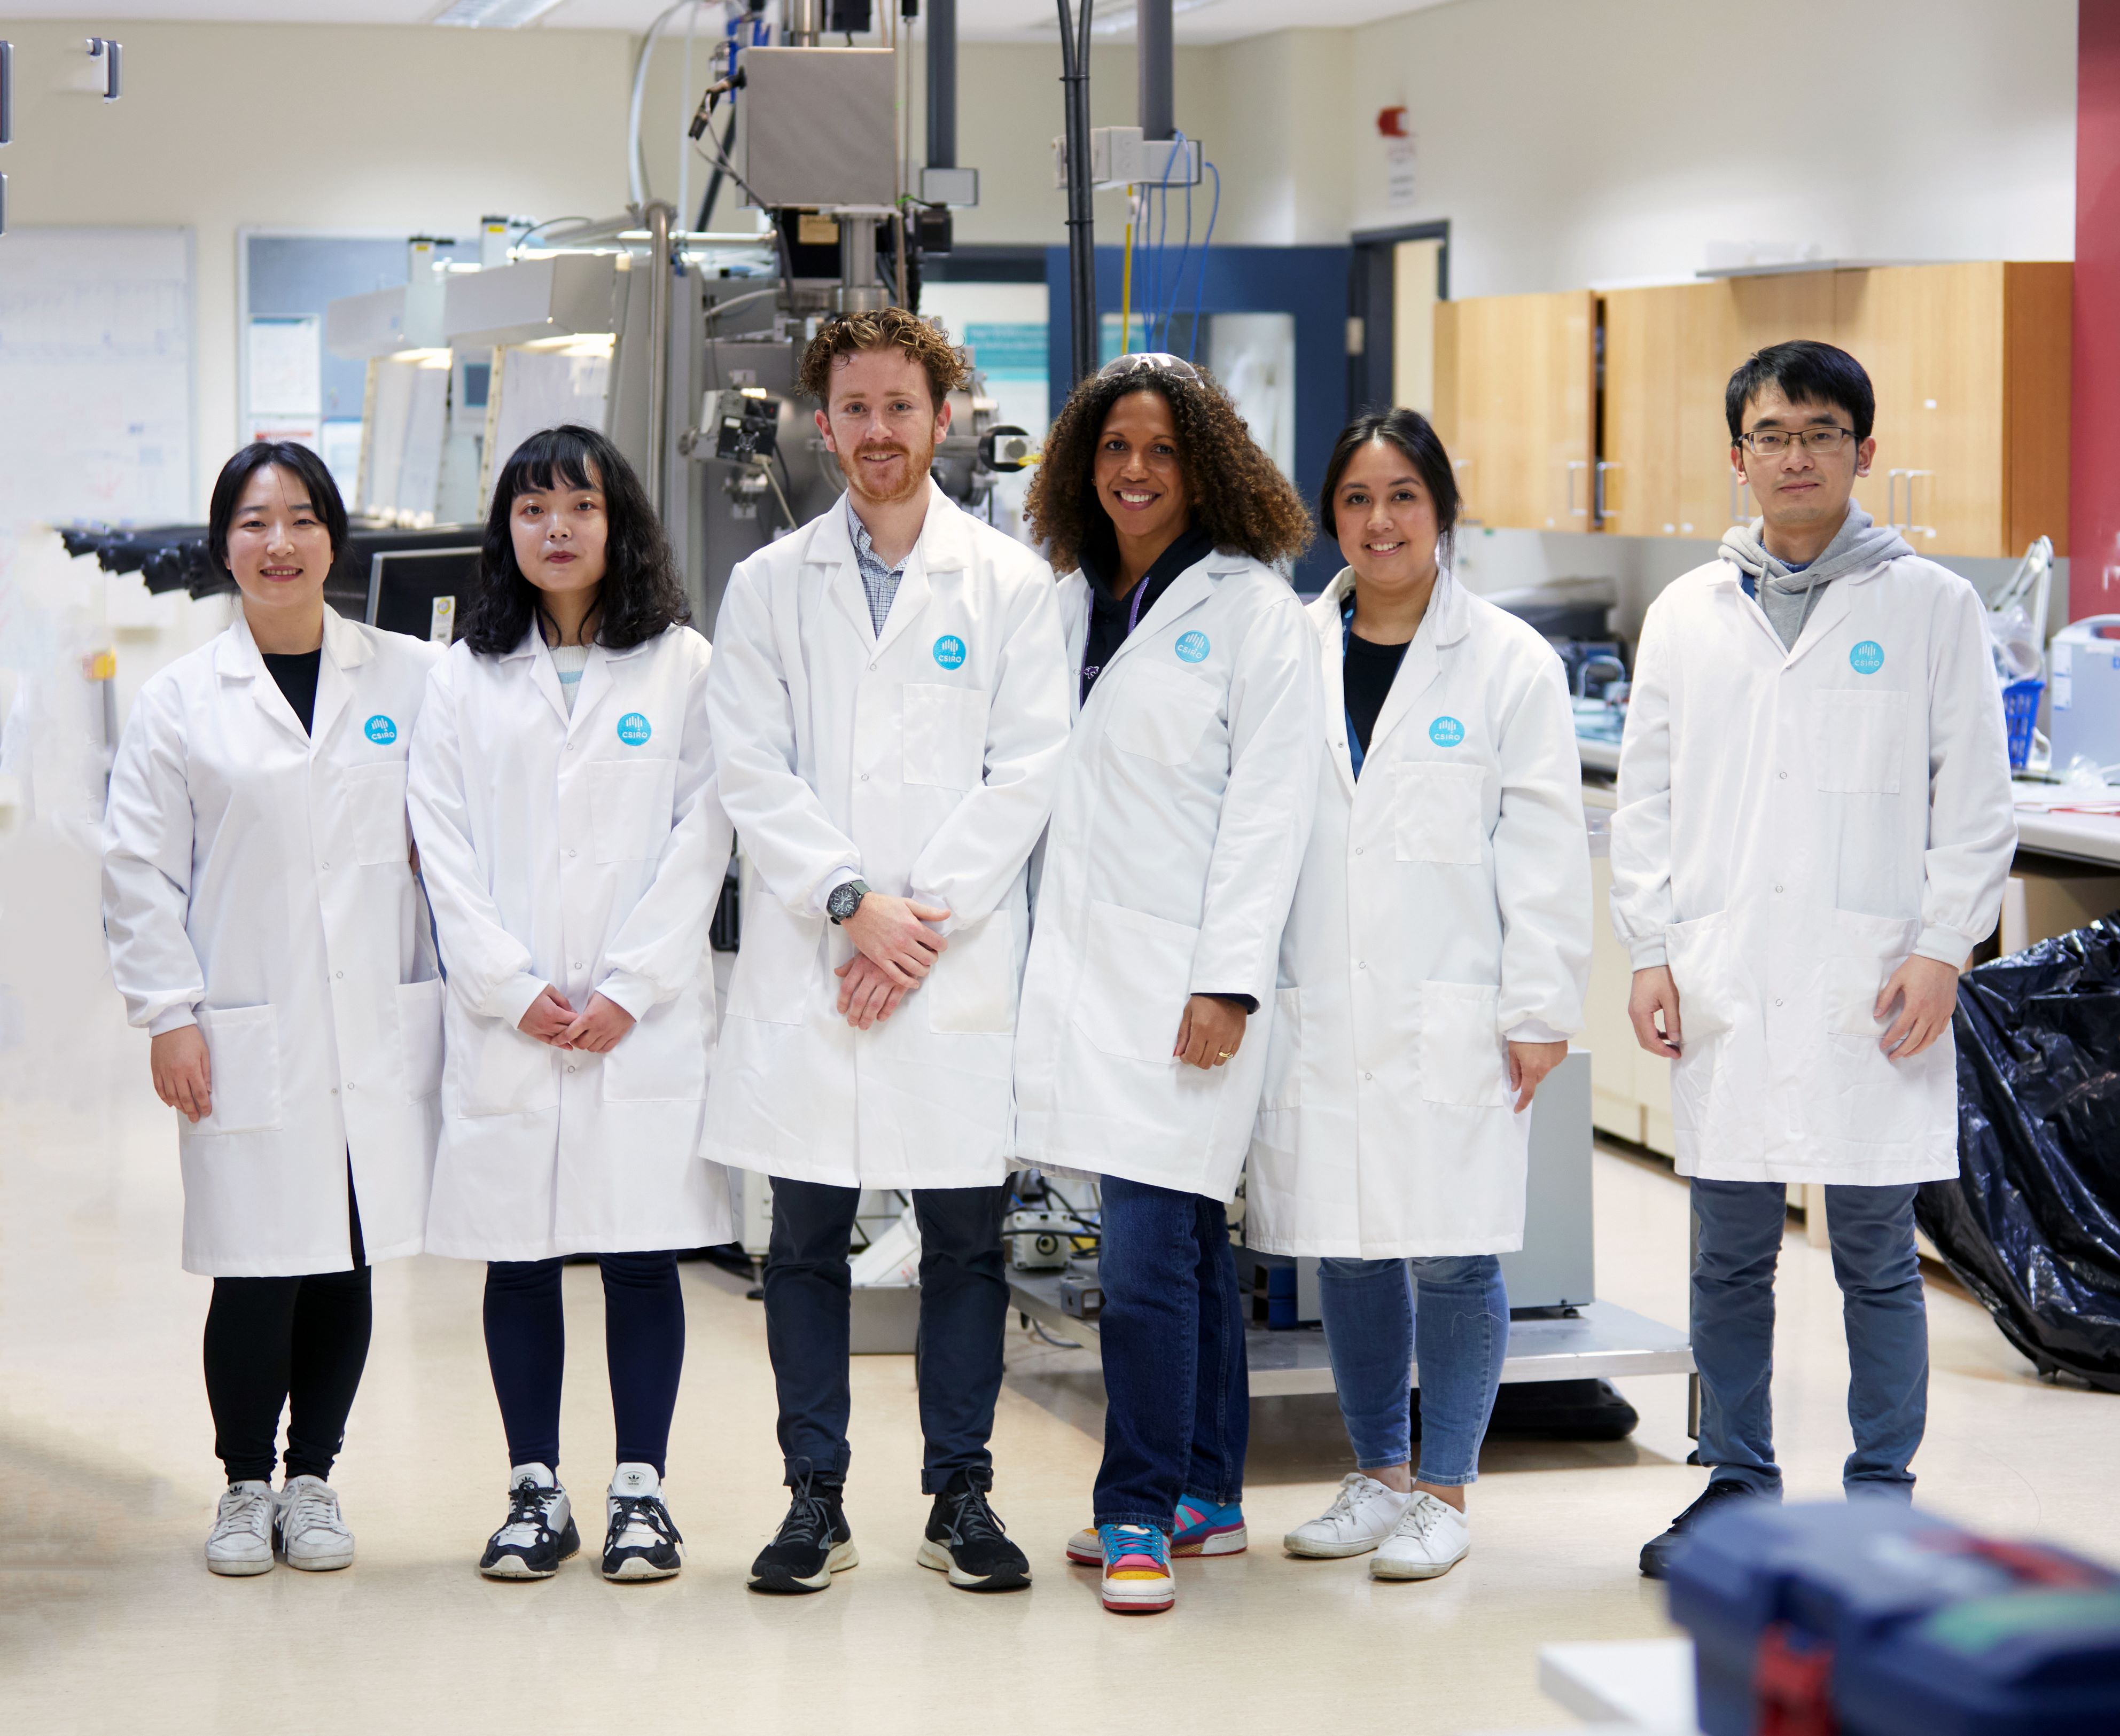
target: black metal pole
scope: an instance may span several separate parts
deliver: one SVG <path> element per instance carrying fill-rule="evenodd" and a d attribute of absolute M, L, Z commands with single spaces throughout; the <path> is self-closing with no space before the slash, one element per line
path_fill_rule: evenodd
<path fill-rule="evenodd" d="M 1138 84 L 1138 119 L 1145 140 L 1159 141 L 1173 139 L 1175 131 L 1174 80 L 1174 0 L 1138 0 L 1137 16 Z"/>
<path fill-rule="evenodd" d="M 1069 0 L 1058 0 L 1063 68 L 1065 159 L 1067 166 L 1072 382 L 1077 383 L 1095 370 L 1099 352 L 1092 190 L 1090 185 L 1088 81 L 1093 0 L 1083 0 L 1078 21 L 1072 16 Z"/>
<path fill-rule="evenodd" d="M 956 0 L 930 0 L 927 41 L 927 162 L 930 167 L 955 167 L 957 164 L 957 45 Z"/>

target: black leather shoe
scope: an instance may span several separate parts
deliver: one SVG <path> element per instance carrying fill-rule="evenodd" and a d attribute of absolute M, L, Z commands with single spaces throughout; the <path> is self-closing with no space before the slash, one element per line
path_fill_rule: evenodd
<path fill-rule="evenodd" d="M 790 1509 L 774 1539 L 754 1562 L 747 1582 L 751 1589 L 764 1593 L 799 1594 L 828 1590 L 835 1573 L 857 1566 L 859 1559 L 842 1506 L 843 1485 L 805 1474 L 793 1488 Z"/>
<path fill-rule="evenodd" d="M 946 1574 L 952 1585 L 984 1592 L 1026 1588 L 1031 1581 L 1027 1557 L 1006 1536 L 1004 1528 L 988 1502 L 986 1490 L 972 1481 L 969 1473 L 960 1471 L 935 1498 L 924 1539 L 917 1557 L 921 1565 Z"/>
<path fill-rule="evenodd" d="M 1732 1498 L 1764 1499 L 1747 1484 L 1733 1479 L 1712 1479 L 1702 1494 L 1672 1520 L 1670 1529 L 1643 1547 L 1639 1560 L 1640 1572 L 1645 1576 L 1659 1581 L 1667 1579 L 1667 1567 L 1671 1552 L 1681 1543 L 1690 1529 L 1719 1503 Z"/>

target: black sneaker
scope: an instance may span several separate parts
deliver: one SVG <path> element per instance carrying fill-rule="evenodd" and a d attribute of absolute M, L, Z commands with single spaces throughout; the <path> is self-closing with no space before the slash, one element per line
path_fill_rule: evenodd
<path fill-rule="evenodd" d="M 760 1592 L 793 1594 L 821 1591 L 830 1587 L 834 1573 L 857 1566 L 859 1559 L 843 1509 L 843 1484 L 816 1478 L 807 1474 L 793 1488 L 789 1511 L 774 1539 L 754 1562 L 748 1581 L 749 1588 Z"/>
<path fill-rule="evenodd" d="M 547 1466 L 538 1464 L 516 1467 L 512 1474 L 509 1512 L 505 1524 L 492 1535 L 478 1566 L 481 1575 L 498 1579 L 528 1580 L 553 1577 L 561 1562 L 578 1553 L 581 1543 L 566 1493 Z"/>
<path fill-rule="evenodd" d="M 1700 1519 L 1723 1502 L 1733 1498 L 1763 1498 L 1748 1485 L 1735 1479 L 1711 1479 L 1703 1493 L 1672 1521 L 1669 1529 L 1643 1548 L 1639 1561 L 1642 1575 L 1653 1580 L 1666 1580 L 1670 1555 Z"/>
<path fill-rule="evenodd" d="M 654 1580 L 673 1576 L 681 1570 L 681 1539 L 661 1496 L 658 1475 L 653 1465 L 629 1462 L 617 1466 L 607 1496 L 607 1531 L 601 1570 L 607 1581 Z"/>
<path fill-rule="evenodd" d="M 969 1474 L 960 1470 L 943 1491 L 937 1495 L 917 1559 L 924 1567 L 946 1572 L 951 1584 L 970 1590 L 997 1591 L 1022 1589 L 1031 1582 L 1025 1553 L 1006 1537 L 1002 1525 L 988 1504 L 986 1490 L 972 1481 Z"/>

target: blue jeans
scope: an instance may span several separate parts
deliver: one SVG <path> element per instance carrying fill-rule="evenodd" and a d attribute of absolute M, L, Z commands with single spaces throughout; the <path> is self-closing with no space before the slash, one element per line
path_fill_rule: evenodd
<path fill-rule="evenodd" d="M 1320 1305 L 1341 1410 L 1360 1469 L 1369 1470 L 1410 1463 L 1412 1366 L 1418 1357 L 1422 1428 L 1419 1480 L 1437 1487 L 1458 1487 L 1476 1481 L 1478 1455 L 1495 1401 L 1509 1339 L 1509 1304 L 1497 1256 L 1478 1255 L 1383 1260 L 1323 1259 L 1319 1265 Z"/>
<path fill-rule="evenodd" d="M 1104 1454 L 1094 1489 L 1095 1522 L 1155 1526 L 1169 1533 L 1180 1497 L 1195 1494 L 1223 1506 L 1239 1501 L 1248 1432 L 1248 1390 L 1243 1311 L 1223 1204 L 1206 1197 L 1115 1178 L 1102 1183 L 1100 1345 L 1107 1400 Z"/>
<path fill-rule="evenodd" d="M 1002 1373 L 1008 1290 L 1000 1232 L 1007 1188 L 997 1186 L 912 1191 L 921 1236 L 918 1406 L 923 1438 L 923 1492 L 940 1493 L 960 1471 L 983 1489 L 993 1485 L 989 1439 Z M 789 1485 L 807 1472 L 843 1482 L 848 1467 L 850 1269 L 847 1260 L 859 1197 L 858 1189 L 774 1177 L 773 1220 L 763 1284 L 769 1350 L 779 1398 L 778 1436 Z"/>
<path fill-rule="evenodd" d="M 1908 1467 L 1925 1430 L 1927 1343 L 1924 1298 L 1914 1238 L 1914 1186 L 1829 1186 L 1825 1189 L 1834 1270 L 1843 1300 L 1843 1321 L 1850 1368 L 1848 1411 L 1856 1448 L 1843 1468 L 1846 1491 L 1910 1500 L 1914 1478 Z M 1741 1482 L 1763 1495 L 1779 1496 L 1782 1474 L 1774 1458 L 1770 1398 L 1774 1317 L 1774 1276 L 1785 1225 L 1783 1185 L 1693 1179 L 1690 1188 L 1699 1242 L 1691 1285 L 1691 1333 L 1701 1388 L 1699 1457 L 1718 1480 Z"/>

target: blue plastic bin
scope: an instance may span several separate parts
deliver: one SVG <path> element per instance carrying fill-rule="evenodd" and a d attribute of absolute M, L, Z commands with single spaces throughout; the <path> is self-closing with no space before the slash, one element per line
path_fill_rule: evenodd
<path fill-rule="evenodd" d="M 2008 684 L 2003 689 L 2010 762 L 2013 772 L 2026 770 L 2031 750 L 2038 709 L 2045 683 L 2040 679 L 2030 678 Z"/>
<path fill-rule="evenodd" d="M 1711 1736 L 1750 1736 L 1760 1727 L 1838 1729 L 1843 1736 L 2102 1736 L 2120 1729 L 2120 1580 L 2093 1562 L 2039 1545 L 1996 1545 L 1888 1499 L 1789 1507 L 1766 1501 L 1733 1502 L 1704 1522 L 1670 1563 L 1671 1616 L 1695 1636 L 1700 1725 Z M 2053 1613 L 2052 1599 L 2064 1594 L 2079 1599 L 2067 1620 Z"/>

